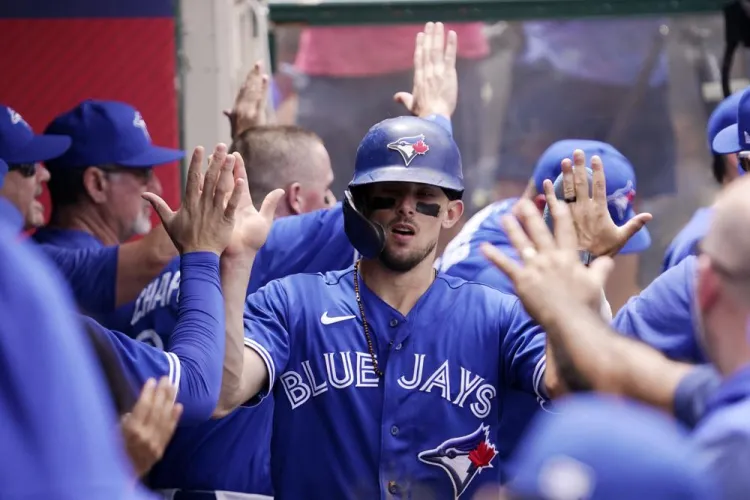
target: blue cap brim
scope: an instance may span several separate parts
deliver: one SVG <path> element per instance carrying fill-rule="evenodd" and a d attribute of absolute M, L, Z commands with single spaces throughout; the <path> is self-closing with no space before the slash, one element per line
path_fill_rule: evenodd
<path fill-rule="evenodd" d="M 737 153 L 743 150 L 739 140 L 738 124 L 733 124 L 719 132 L 714 139 L 712 146 L 713 152 L 717 154 L 726 154 Z"/>
<path fill-rule="evenodd" d="M 68 150 L 71 144 L 71 138 L 63 135 L 36 135 L 22 147 L 11 154 L 6 155 L 3 159 L 9 164 L 32 163 L 47 161 L 56 158 L 60 156 Z"/>
<path fill-rule="evenodd" d="M 633 235 L 619 252 L 621 254 L 629 254 L 642 252 L 646 250 L 650 247 L 652 242 L 650 233 L 645 226 Z M 626 220 L 631 220 L 636 214 L 634 210 L 631 207 L 626 214 Z"/>
<path fill-rule="evenodd" d="M 170 163 L 181 160 L 185 156 L 185 152 L 180 150 L 155 146 L 150 146 L 148 149 L 134 157 L 124 160 L 117 161 L 118 165 L 137 168 L 145 168 Z"/>

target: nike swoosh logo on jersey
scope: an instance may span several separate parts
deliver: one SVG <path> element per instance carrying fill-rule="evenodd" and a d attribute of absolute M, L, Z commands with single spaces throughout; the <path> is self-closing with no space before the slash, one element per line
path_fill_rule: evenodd
<path fill-rule="evenodd" d="M 348 320 L 354 319 L 357 316 L 351 315 L 347 316 L 329 317 L 326 310 L 321 317 L 321 323 L 324 325 L 329 325 Z"/>

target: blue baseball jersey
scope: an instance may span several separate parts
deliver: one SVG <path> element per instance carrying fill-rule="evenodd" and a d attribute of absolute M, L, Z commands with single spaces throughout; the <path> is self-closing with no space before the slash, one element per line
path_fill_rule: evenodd
<path fill-rule="evenodd" d="M 252 293 L 272 280 L 299 273 L 314 273 L 345 269 L 354 263 L 355 251 L 344 231 L 344 225 L 342 205 L 338 203 L 333 208 L 319 210 L 305 214 L 280 218 L 275 220 L 265 244 L 257 255 L 252 269 L 248 293 Z"/>
<path fill-rule="evenodd" d="M 696 256 L 688 256 L 675 266 L 660 275 L 638 295 L 631 298 L 618 312 L 612 322 L 613 328 L 622 334 L 638 339 L 648 344 L 674 360 L 696 363 L 706 363 L 706 356 L 697 341 L 697 329 L 695 297 Z"/>
<path fill-rule="evenodd" d="M 517 298 L 483 285 L 440 274 L 406 317 L 383 302 L 360 280 L 360 290 L 374 350 L 384 375 L 382 381 L 375 373 L 354 291 L 354 268 L 325 274 L 300 274 L 274 281 L 248 297 L 245 318 L 246 345 L 256 351 L 266 363 L 270 384 L 260 397 L 272 390 L 275 403 L 271 455 L 273 484 L 276 498 L 304 498 L 312 492 L 330 499 L 405 497 L 470 498 L 480 485 L 500 481 L 497 457 L 498 425 L 506 409 L 499 394 L 511 388 L 528 392 L 544 401 L 545 334 L 527 315 Z M 469 315 L 455 311 L 472 311 Z"/>
<path fill-rule="evenodd" d="M 707 399 L 705 412 L 695 429 L 692 437 L 693 443 L 698 450 L 699 458 L 704 461 L 708 470 L 718 479 L 718 483 L 722 489 L 722 498 L 731 499 L 746 498 L 750 487 L 750 477 L 747 473 L 750 463 L 750 423 L 747 416 L 750 412 L 750 364 L 721 381 L 719 388 Z"/>
<path fill-rule="evenodd" d="M 58 273 L 31 244 L 18 241 L 17 227 L 6 227 L 3 217 L 0 239 L 0 304 L 3 314 L 0 356 L 3 360 L 2 379 L 0 386 L 0 425 L 3 429 L 2 450 L 0 457 L 0 498 L 101 499 L 141 499 L 152 498 L 138 487 L 116 427 L 117 421 L 99 365 L 74 313 L 74 305 Z"/>
<path fill-rule="evenodd" d="M 32 237 L 47 256 L 57 267 L 68 283 L 79 307 L 85 314 L 95 316 L 113 311 L 115 307 L 118 246 L 105 247 L 90 234 L 80 231 L 51 228 L 39 228 Z"/>
<path fill-rule="evenodd" d="M 456 237 L 447 245 L 443 254 L 436 266 L 439 270 L 453 276 L 488 285 L 507 293 L 515 294 L 512 281 L 485 258 L 480 249 L 480 245 L 484 242 L 490 243 L 511 258 L 518 259 L 518 255 L 501 226 L 501 217 L 509 213 L 519 198 L 511 198 L 496 202 L 486 207 L 469 219 Z M 501 394 L 505 406 L 514 410 L 503 413 L 499 427 L 497 447 L 499 464 L 504 482 L 507 475 L 506 465 L 524 432 L 539 408 L 536 398 L 524 392 L 508 389 Z"/>
<path fill-rule="evenodd" d="M 491 286 L 501 291 L 514 294 L 513 282 L 486 259 L 480 249 L 480 245 L 485 242 L 491 244 L 513 258 L 518 260 L 518 255 L 501 226 L 501 217 L 509 213 L 519 198 L 511 198 L 493 203 L 480 211 L 468 220 L 457 236 L 452 239 L 446 247 L 441 257 L 436 263 L 436 268 L 440 271 L 470 281 L 477 281 Z"/>
<path fill-rule="evenodd" d="M 688 256 L 697 254 L 698 244 L 706 234 L 713 214 L 713 209 L 709 207 L 697 209 L 691 219 L 672 241 L 666 251 L 662 267 L 662 273 L 676 265 Z"/>

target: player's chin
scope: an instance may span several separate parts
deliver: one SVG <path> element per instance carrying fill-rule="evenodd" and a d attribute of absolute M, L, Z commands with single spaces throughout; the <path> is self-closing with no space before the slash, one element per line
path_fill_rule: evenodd
<path fill-rule="evenodd" d="M 36 228 L 44 225 L 45 221 L 44 212 L 44 207 L 40 201 L 33 200 L 30 205 L 27 213 L 25 218 L 25 222 L 26 228 Z"/>

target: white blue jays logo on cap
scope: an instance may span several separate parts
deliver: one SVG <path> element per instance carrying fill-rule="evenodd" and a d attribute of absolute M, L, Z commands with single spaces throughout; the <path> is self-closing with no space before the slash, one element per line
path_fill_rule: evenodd
<path fill-rule="evenodd" d="M 20 114 L 13 109 L 7 106 L 7 110 L 12 124 L 15 125 L 20 123 L 27 128 L 31 128 L 30 127 Z"/>
<path fill-rule="evenodd" d="M 146 138 L 150 140 L 150 136 L 145 122 L 140 112 L 136 111 L 133 122 L 134 126 L 141 129 L 146 137 Z"/>
<path fill-rule="evenodd" d="M 434 449 L 424 451 L 418 454 L 419 460 L 427 464 L 441 467 L 448 475 L 453 485 L 455 498 L 459 498 L 474 478 L 485 468 L 492 468 L 492 462 L 497 454 L 495 446 L 489 439 L 489 426 L 481 424 L 478 429 L 471 434 L 446 440 Z"/>
<path fill-rule="evenodd" d="M 424 135 L 420 135 L 416 136 L 401 138 L 387 145 L 388 149 L 398 151 L 401 155 L 407 168 L 414 158 L 420 155 L 424 155 L 430 149 L 428 144 L 425 141 Z"/>
<path fill-rule="evenodd" d="M 615 207 L 620 218 L 624 218 L 628 208 L 632 202 L 635 196 L 635 192 L 632 181 L 628 180 L 625 186 L 614 191 L 611 195 L 607 196 L 607 203 Z"/>

